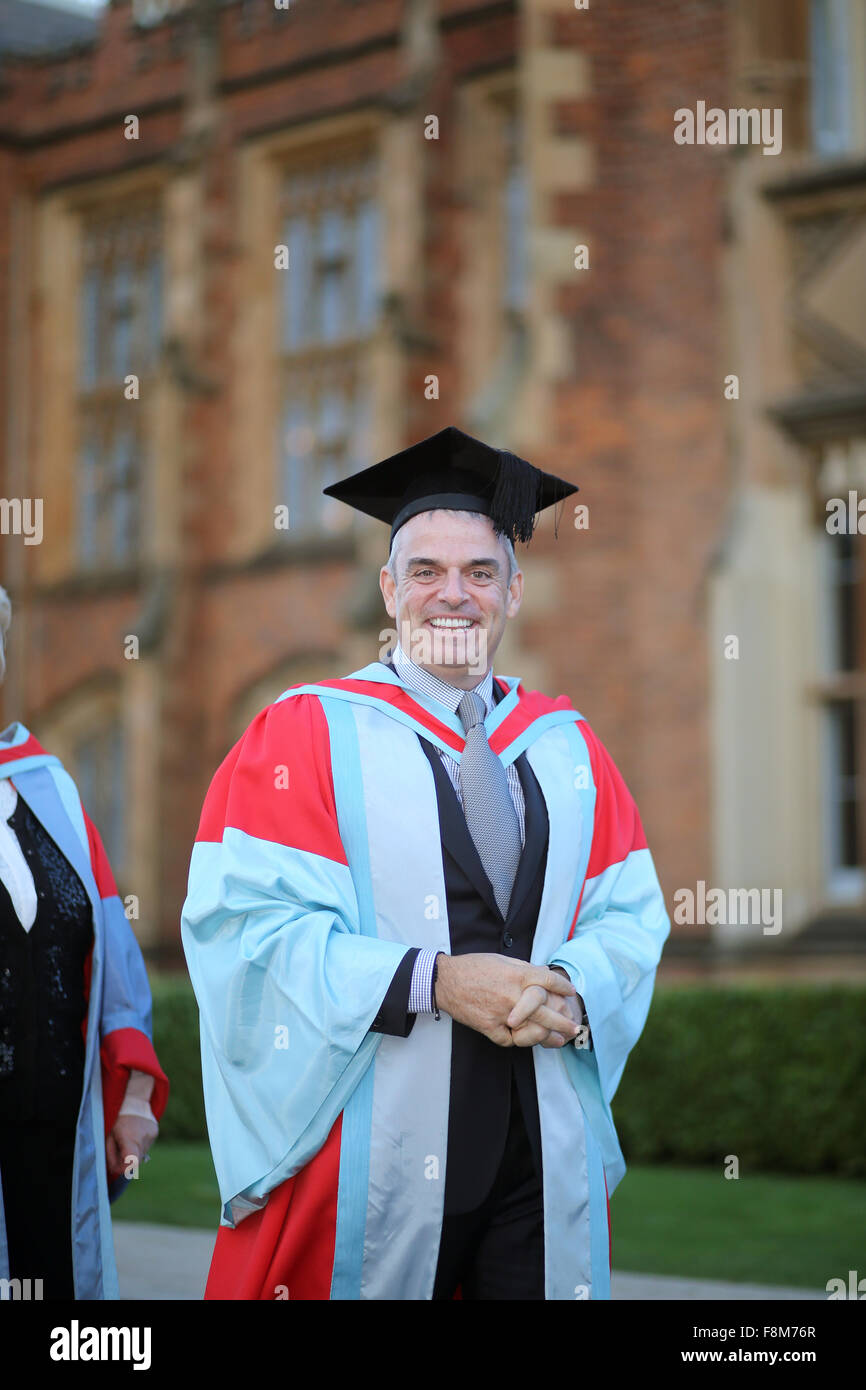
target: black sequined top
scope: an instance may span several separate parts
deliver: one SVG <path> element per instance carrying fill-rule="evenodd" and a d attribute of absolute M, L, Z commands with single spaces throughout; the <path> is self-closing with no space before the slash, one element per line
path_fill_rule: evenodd
<path fill-rule="evenodd" d="M 8 819 L 32 873 L 37 896 L 37 916 L 29 933 L 23 929 L 6 886 L 0 878 L 0 1128 L 10 1125 L 52 1125 L 60 1129 L 75 1125 L 82 1094 L 85 1047 L 81 1029 L 87 1010 L 84 988 L 84 966 L 93 941 L 92 905 L 80 877 L 19 793 L 15 809 Z"/>

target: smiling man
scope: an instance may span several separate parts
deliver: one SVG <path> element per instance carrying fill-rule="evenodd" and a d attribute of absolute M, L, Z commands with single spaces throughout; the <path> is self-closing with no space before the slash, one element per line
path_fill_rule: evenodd
<path fill-rule="evenodd" d="M 522 598 L 523 580 L 510 539 L 496 536 L 491 521 L 482 514 L 451 509 L 438 509 L 412 516 L 395 535 L 389 559 L 379 577 L 388 615 L 397 618 L 400 635 L 399 652 L 438 678 L 464 690 L 474 688 L 486 674 L 509 619 L 517 614 Z"/>
<path fill-rule="evenodd" d="M 642 1031 L 669 922 L 636 806 L 609 755 L 568 699 L 525 690 L 517 677 L 493 677 L 493 660 L 506 625 L 519 611 L 524 585 L 512 544 L 531 537 L 536 513 L 577 488 L 451 427 L 325 491 L 391 525 L 391 553 L 379 576 L 383 599 L 401 637 L 389 656 L 341 679 L 292 688 L 259 714 L 216 772 L 203 808 L 182 918 L 184 946 L 201 1013 L 204 1097 L 223 1210 L 206 1297 L 267 1299 L 562 1299 L 610 1297 L 609 1195 L 625 1170 L 609 1107 L 630 1050 Z"/>

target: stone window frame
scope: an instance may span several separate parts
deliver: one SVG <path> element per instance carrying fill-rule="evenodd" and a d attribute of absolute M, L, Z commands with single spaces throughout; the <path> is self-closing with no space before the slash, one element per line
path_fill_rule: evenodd
<path fill-rule="evenodd" d="M 39 389 L 28 392 L 32 400 L 28 424 L 34 492 L 45 498 L 45 537 L 31 561 L 34 582 L 41 587 L 95 578 L 108 587 L 137 578 L 148 565 L 177 551 L 180 520 L 176 494 L 180 448 L 179 425 L 169 374 L 162 356 L 150 372 L 147 397 L 124 403 L 143 416 L 142 444 L 145 463 L 139 498 L 141 543 L 136 554 L 118 565 L 101 565 L 92 570 L 81 564 L 78 554 L 77 518 L 80 444 L 79 400 L 84 219 L 102 207 L 109 209 L 140 198 L 156 198 L 161 208 L 164 253 L 161 281 L 163 301 L 163 343 L 170 332 L 170 295 L 175 276 L 172 245 L 177 224 L 176 189 L 166 168 L 154 166 L 144 170 L 127 171 L 52 190 L 34 200 L 34 253 L 31 290 L 34 304 L 32 374 Z"/>
<path fill-rule="evenodd" d="M 230 346 L 229 401 L 232 457 L 245 460 L 244 470 L 236 470 L 231 501 L 233 524 L 228 543 L 229 558 L 241 563 L 277 549 L 283 559 L 304 562 L 332 554 L 353 557 L 370 545 L 372 524 L 362 518 L 344 532 L 319 531 L 288 543 L 275 526 L 275 508 L 288 505 L 280 486 L 280 297 L 275 262 L 275 248 L 283 243 L 279 214 L 281 181 L 294 162 L 340 156 L 345 151 L 366 148 L 375 154 L 381 232 L 379 269 L 382 309 L 365 351 L 370 397 L 366 441 L 359 443 L 359 468 L 401 448 L 405 403 L 403 386 L 404 348 L 393 304 L 417 292 L 421 188 L 420 171 L 412 159 L 414 140 L 408 122 L 374 106 L 304 121 L 269 132 L 252 134 L 242 142 L 236 157 L 238 225 L 237 295 L 244 312 L 237 314 Z"/>
<path fill-rule="evenodd" d="M 843 158 L 866 151 L 866 21 L 866 12 L 860 0 L 810 0 L 810 136 L 814 155 L 826 159 Z M 832 26 L 843 17 L 846 31 L 835 53 L 826 55 L 834 67 L 824 75 L 824 92 L 846 92 L 848 128 L 843 137 L 829 142 L 817 138 L 818 54 L 816 40 L 818 31 L 819 11 L 824 11 L 823 18 Z"/>
<path fill-rule="evenodd" d="M 460 360 L 459 378 L 464 390 L 464 414 L 476 420 L 481 431 L 488 420 L 492 429 L 513 400 L 513 381 L 528 367 L 527 344 L 530 289 L 531 192 L 527 150 L 528 134 L 519 70 L 511 66 L 464 81 L 460 94 L 458 169 L 460 206 L 466 210 L 462 228 L 462 271 L 459 289 L 461 331 L 458 344 Z M 524 289 L 519 304 L 511 303 L 508 291 L 508 185 L 509 123 L 516 119 L 523 148 L 525 222 L 523 232 Z"/>
<path fill-rule="evenodd" d="M 850 489 L 859 497 L 866 495 L 866 432 L 858 436 L 830 437 L 822 444 L 812 442 L 816 464 L 813 475 L 813 516 L 819 529 L 818 674 L 809 691 L 820 718 L 823 892 L 831 905 L 860 904 L 866 897 L 866 535 L 827 533 L 827 500 L 840 496 L 847 503 Z M 838 862 L 834 854 L 845 833 L 833 828 L 834 809 L 847 798 L 840 794 L 844 782 L 851 782 L 851 828 L 856 843 L 856 863 Z M 840 758 L 854 770 L 834 768 Z"/>
<path fill-rule="evenodd" d="M 381 221 L 377 195 L 377 152 L 367 139 L 356 143 L 332 143 L 322 150 L 313 145 L 288 157 L 281 174 L 278 194 L 279 244 L 289 247 L 290 265 L 281 272 L 279 323 L 280 376 L 277 429 L 278 494 L 290 509 L 290 527 L 283 534 L 289 542 L 351 531 L 357 513 L 319 495 L 323 487 L 364 466 L 364 452 L 369 432 L 365 425 L 370 402 L 365 356 L 381 316 Z M 340 246 L 309 236 L 311 225 L 327 229 L 329 221 L 332 230 L 339 228 Z M 374 265 L 365 298 L 358 272 L 365 256 L 371 253 Z M 339 325 L 335 334 L 326 322 L 335 289 L 339 304 Z M 287 429 L 287 416 L 294 409 L 316 422 Z M 365 246 L 364 209 L 371 209 L 372 247 Z M 307 265 L 296 263 L 303 243 L 296 238 L 302 228 L 306 236 Z M 344 314 L 350 302 L 354 313 L 351 323 Z M 329 414 L 336 431 L 329 435 Z M 321 316 L 320 332 L 312 321 Z"/>
<path fill-rule="evenodd" d="M 866 535 L 837 536 L 827 532 L 827 501 L 837 497 L 847 500 L 849 489 L 866 497 L 866 394 L 862 387 L 863 348 L 820 315 L 810 300 L 813 280 L 849 254 L 866 216 L 866 193 L 862 161 L 846 164 L 811 158 L 761 189 L 775 214 L 771 224 L 785 272 L 776 298 L 776 313 L 783 315 L 788 330 L 783 374 L 777 366 L 777 381 L 784 381 L 784 393 L 764 401 L 765 413 L 798 448 L 788 465 L 801 480 L 806 522 L 810 532 L 808 613 L 805 631 L 810 671 L 803 693 L 814 716 L 814 738 L 805 752 L 809 768 L 811 833 L 816 844 L 814 867 L 816 901 L 831 909 L 861 909 L 866 897 Z M 859 863 L 835 861 L 835 849 L 844 837 L 839 828 L 844 781 L 852 777 L 855 794 L 853 829 Z M 853 661 L 843 664 L 833 635 L 840 611 L 846 608 L 854 622 Z"/>
<path fill-rule="evenodd" d="M 119 212 L 113 199 L 79 211 L 81 270 L 78 298 L 78 380 L 76 386 L 76 463 L 78 509 L 74 524 L 78 563 L 82 569 L 135 568 L 142 548 L 142 497 L 148 465 L 148 417 L 151 413 L 153 373 L 158 367 L 164 310 L 164 239 L 161 200 L 151 192 L 136 203 L 127 200 Z M 90 359 L 88 336 L 89 286 L 97 284 L 95 339 L 111 341 L 113 321 L 124 307 L 130 322 L 130 342 L 125 362 L 117 365 Z M 117 302 L 118 268 L 124 258 L 118 257 L 118 243 L 124 234 L 130 235 L 132 274 L 124 305 Z M 123 383 L 130 374 L 138 377 L 138 400 L 126 399 Z M 121 460 L 118 471 L 118 451 L 125 439 L 134 440 L 134 453 Z M 154 321 L 153 288 L 159 296 L 158 318 Z M 129 413 L 129 429 L 123 429 L 123 413 Z M 124 546 L 120 555 L 113 555 L 119 542 Z"/>

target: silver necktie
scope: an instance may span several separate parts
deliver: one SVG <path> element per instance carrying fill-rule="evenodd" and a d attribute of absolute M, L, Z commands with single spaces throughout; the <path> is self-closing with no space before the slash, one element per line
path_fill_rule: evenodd
<path fill-rule="evenodd" d="M 483 722 L 485 710 L 483 699 L 473 692 L 467 692 L 460 701 L 458 713 L 466 730 L 466 740 L 459 764 L 459 776 L 467 825 L 483 867 L 490 881 L 502 916 L 506 917 L 522 849 L 519 821 L 508 788 L 506 772 L 500 760 L 490 748 Z"/>

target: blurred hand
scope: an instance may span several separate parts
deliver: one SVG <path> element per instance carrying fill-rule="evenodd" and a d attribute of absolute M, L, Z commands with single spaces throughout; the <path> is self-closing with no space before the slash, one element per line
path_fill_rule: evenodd
<path fill-rule="evenodd" d="M 123 1115 L 118 1117 L 107 1138 L 106 1147 L 109 1175 L 113 1180 L 126 1168 L 129 1158 L 133 1157 L 142 1162 L 158 1133 L 158 1125 L 156 1121 L 133 1115 Z"/>

